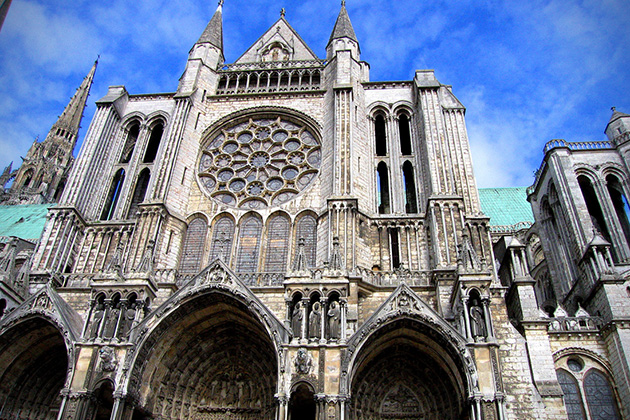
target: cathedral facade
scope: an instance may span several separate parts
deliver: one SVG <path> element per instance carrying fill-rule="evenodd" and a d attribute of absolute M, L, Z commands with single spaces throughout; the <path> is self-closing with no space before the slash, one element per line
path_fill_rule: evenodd
<path fill-rule="evenodd" d="M 630 226 L 627 215 L 630 116 L 616 112 L 608 125 L 609 142 L 582 144 L 559 141 L 549 144 L 534 185 L 527 192 L 537 222 L 496 227 L 482 211 L 472 166 L 463 105 L 429 70 L 418 70 L 411 81 L 372 82 L 344 4 L 321 60 L 282 16 L 233 64 L 224 64 L 221 4 L 192 48 L 176 93 L 131 95 L 123 86 L 112 86 L 100 100 L 76 161 L 56 153 L 60 173 L 23 164 L 13 186 L 28 188 L 35 180 L 48 201 L 57 201 L 33 250 L 16 239 L 5 246 L 0 263 L 0 279 L 5 306 L 12 289 L 11 308 L 0 319 L 0 419 L 374 420 L 379 419 L 620 419 L 630 417 L 630 293 L 624 268 L 630 259 Z M 69 144 L 77 139 L 72 125 L 54 127 L 50 135 Z M 83 108 L 95 66 L 78 92 L 72 115 Z"/>

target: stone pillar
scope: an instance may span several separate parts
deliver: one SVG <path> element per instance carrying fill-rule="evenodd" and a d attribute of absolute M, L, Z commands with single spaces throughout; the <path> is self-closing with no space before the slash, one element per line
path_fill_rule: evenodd
<path fill-rule="evenodd" d="M 340 298 L 339 301 L 340 306 L 341 318 L 340 323 L 341 321 L 340 332 L 340 343 L 344 343 L 346 342 L 346 338 L 347 332 L 346 333 L 347 324 L 346 319 L 347 321 L 347 300 L 344 298 Z"/>
<path fill-rule="evenodd" d="M 492 320 L 489 305 L 489 299 L 489 297 L 482 298 L 482 303 L 484 314 L 486 327 L 487 337 L 488 340 L 494 340 L 494 336 Z"/>
<path fill-rule="evenodd" d="M 301 340 L 302 344 L 308 344 L 308 312 L 310 301 L 308 297 L 302 297 L 302 315 L 303 313 L 302 319 L 303 321 L 301 327 Z"/>
<path fill-rule="evenodd" d="M 289 298 L 285 297 L 286 315 L 284 322 L 285 327 L 289 330 L 291 330 L 291 323 L 292 315 L 291 308 L 292 300 Z"/>
<path fill-rule="evenodd" d="M 328 310 L 327 305 L 328 298 L 323 296 L 320 297 L 321 311 L 321 330 L 319 343 L 322 344 L 326 344 L 327 341 L 325 332 L 326 328 L 327 319 L 326 316 Z"/>
<path fill-rule="evenodd" d="M 465 323 L 465 327 L 466 337 L 469 341 L 470 340 L 472 339 L 472 335 L 470 327 L 469 311 L 468 304 L 468 298 L 467 296 L 462 299 L 463 303 L 463 308 Z"/>
<path fill-rule="evenodd" d="M 276 420 L 287 420 L 288 411 L 287 413 L 287 411 L 288 397 L 284 395 L 276 395 L 277 403 L 277 409 Z"/>

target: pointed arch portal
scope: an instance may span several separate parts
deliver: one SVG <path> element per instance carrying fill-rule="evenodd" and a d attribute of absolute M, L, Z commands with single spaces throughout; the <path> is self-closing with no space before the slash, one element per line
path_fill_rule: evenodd
<path fill-rule="evenodd" d="M 0 419 L 45 420 L 56 420 L 61 404 L 60 392 L 64 386 L 68 369 L 68 354 L 64 339 L 58 328 L 45 319 L 38 317 L 32 317 L 15 325 L 0 337 Z"/>
<path fill-rule="evenodd" d="M 350 388 L 351 400 L 350 407 L 350 418 L 358 420 L 404 419 L 449 420 L 467 419 L 469 411 L 466 401 L 466 381 L 461 362 L 448 342 L 436 331 L 418 321 L 407 318 L 401 318 L 383 326 L 374 332 L 360 348 L 353 364 Z"/>
<path fill-rule="evenodd" d="M 275 417 L 276 406 L 274 396 L 277 391 L 277 376 L 278 364 L 274 345 L 266 329 L 246 304 L 227 292 L 216 289 L 204 292 L 198 296 L 184 302 L 157 325 L 139 349 L 138 354 L 130 387 L 137 390 L 140 406 L 136 408 L 135 418 L 192 419 L 228 418 L 238 420 L 250 420 L 271 419 Z"/>

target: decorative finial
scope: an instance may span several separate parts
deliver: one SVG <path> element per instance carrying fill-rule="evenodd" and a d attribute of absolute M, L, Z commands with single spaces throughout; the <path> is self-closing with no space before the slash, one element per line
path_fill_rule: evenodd
<path fill-rule="evenodd" d="M 611 109 L 614 113 L 616 111 L 616 107 L 612 106 L 614 107 L 611 107 Z"/>
<path fill-rule="evenodd" d="M 342 0 L 341 3 L 342 7 L 345 7 L 346 5 L 346 0 Z"/>
<path fill-rule="evenodd" d="M 281 18 L 284 18 L 286 14 L 286 12 L 285 8 L 281 8 L 280 14 Z"/>
<path fill-rule="evenodd" d="M 220 7 L 222 7 L 224 3 L 224 0 L 219 0 L 218 5 Z"/>
<path fill-rule="evenodd" d="M 98 54 L 97 57 L 96 61 L 95 59 L 95 64 L 99 64 L 98 63 L 100 59 L 100 54 Z"/>

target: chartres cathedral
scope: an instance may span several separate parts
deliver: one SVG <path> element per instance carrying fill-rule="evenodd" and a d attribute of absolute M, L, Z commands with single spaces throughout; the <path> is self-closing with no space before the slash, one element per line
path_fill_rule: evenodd
<path fill-rule="evenodd" d="M 308 47 L 282 15 L 235 63 L 224 64 L 221 4 L 191 50 L 176 92 L 137 94 L 115 85 L 100 100 L 76 160 L 72 156 L 82 114 L 96 69 L 96 63 L 45 140 L 35 143 L 19 169 L 2 174 L 2 187 L 13 177 L 13 185 L 0 193 L 0 224 L 3 248 L 0 257 L 0 419 L 119 420 L 161 419 L 222 420 L 475 420 L 542 419 L 601 420 L 630 418 L 630 182 L 630 116 L 615 110 L 605 130 L 609 141 L 580 143 L 557 140 L 549 142 L 531 188 L 476 189 L 462 103 L 429 70 L 418 70 L 411 81 L 372 82 L 347 11 L 343 3 L 322 59 Z"/>

